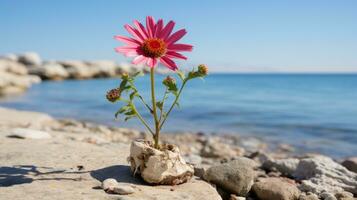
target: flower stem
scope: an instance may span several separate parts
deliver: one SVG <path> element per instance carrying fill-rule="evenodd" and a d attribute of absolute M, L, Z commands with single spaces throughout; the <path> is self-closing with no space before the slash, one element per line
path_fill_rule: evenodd
<path fill-rule="evenodd" d="M 160 125 L 159 124 L 159 128 L 160 130 L 167 119 L 170 113 L 174 107 L 177 103 L 184 87 L 187 82 L 187 80 L 184 80 L 178 94 L 175 99 L 173 103 L 169 109 L 166 115 L 163 119 Z"/>
<path fill-rule="evenodd" d="M 154 71 L 154 67 L 152 67 L 150 71 L 151 84 L 151 88 L 152 104 L 155 127 L 154 142 L 154 147 L 157 149 L 159 149 L 159 143 L 160 125 L 158 119 L 157 113 L 157 109 L 155 95 L 155 86 Z"/>
<path fill-rule="evenodd" d="M 152 130 L 143 118 L 136 108 L 134 104 L 131 104 L 134 110 L 136 115 L 138 118 L 144 125 L 149 131 L 153 136 L 154 134 L 154 132 Z"/>

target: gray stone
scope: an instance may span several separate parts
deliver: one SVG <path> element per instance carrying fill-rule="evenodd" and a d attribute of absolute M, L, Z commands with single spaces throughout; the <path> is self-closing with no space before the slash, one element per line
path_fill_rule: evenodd
<path fill-rule="evenodd" d="M 102 183 L 102 186 L 101 186 L 103 190 L 108 191 L 108 190 L 112 191 L 114 188 L 114 187 L 118 186 L 119 183 L 114 179 L 112 178 L 107 178 L 109 179 L 105 179 Z"/>
<path fill-rule="evenodd" d="M 107 192 L 107 193 L 111 193 L 124 195 L 131 194 L 135 192 L 135 190 L 132 185 L 124 183 L 118 183 L 115 179 L 111 178 L 110 178 L 108 179 L 107 179 L 102 182 L 102 186 L 103 190 Z"/>
<path fill-rule="evenodd" d="M 255 174 L 254 168 L 257 167 L 257 163 L 251 159 L 240 157 L 235 160 L 222 164 L 217 165 L 212 167 L 208 169 L 204 176 L 204 179 L 215 184 L 223 189 L 235 194 L 239 196 L 246 196 L 254 182 Z"/>
<path fill-rule="evenodd" d="M 195 166 L 200 165 L 202 163 L 202 159 L 201 156 L 194 154 L 191 154 L 187 155 L 183 156 L 183 157 L 186 162 Z"/>
<path fill-rule="evenodd" d="M 293 175 L 297 179 L 301 180 L 301 185 L 298 187 L 303 191 L 308 192 L 312 192 L 316 194 L 320 194 L 321 192 L 325 191 L 329 193 L 335 194 L 339 192 L 347 191 L 357 195 L 357 174 L 350 171 L 341 165 L 333 161 L 331 158 L 322 156 L 317 156 L 313 158 L 308 158 L 300 160 L 300 162 L 296 170 Z"/>
<path fill-rule="evenodd" d="M 10 135 L 8 136 L 12 137 L 16 137 L 26 139 L 47 139 L 51 138 L 51 135 L 49 133 L 42 131 L 30 129 L 20 128 L 16 128 L 12 130 Z"/>
<path fill-rule="evenodd" d="M 352 157 L 350 158 L 349 158 L 342 162 L 342 165 L 348 169 L 349 170 L 353 172 L 357 173 L 357 157 Z"/>
<path fill-rule="evenodd" d="M 295 171 L 299 163 L 299 159 L 293 158 L 289 158 L 287 159 L 274 159 L 268 160 L 263 163 L 263 168 L 270 171 L 277 171 L 283 174 L 283 175 L 292 176 L 292 175 Z"/>
<path fill-rule="evenodd" d="M 289 182 L 284 181 L 278 178 L 268 178 L 264 179 L 261 179 L 261 181 L 254 184 L 252 189 L 253 191 L 257 196 L 260 200 L 296 200 L 300 197 L 300 192 L 297 187 L 293 184 Z"/>

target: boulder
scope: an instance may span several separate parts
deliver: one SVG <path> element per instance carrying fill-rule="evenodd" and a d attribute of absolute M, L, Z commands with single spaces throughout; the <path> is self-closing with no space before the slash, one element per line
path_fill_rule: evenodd
<path fill-rule="evenodd" d="M 5 71 L 13 74 L 20 75 L 27 75 L 28 71 L 26 67 L 26 66 L 21 63 L 19 63 L 15 61 L 10 60 L 0 59 L 0 71 Z"/>
<path fill-rule="evenodd" d="M 255 193 L 260 200 L 298 200 L 299 196 L 300 196 L 300 192 L 296 185 L 290 182 L 285 181 L 279 178 L 265 178 L 267 179 L 262 179 L 258 182 L 255 183 L 252 188 L 253 192 Z"/>
<path fill-rule="evenodd" d="M 95 71 L 94 69 L 89 67 L 87 63 L 83 61 L 62 61 L 58 63 L 64 66 L 68 73 L 70 78 L 77 79 L 86 79 L 94 77 Z"/>
<path fill-rule="evenodd" d="M 30 68 L 28 73 L 40 76 L 43 79 L 58 80 L 62 80 L 67 78 L 68 76 L 69 78 L 69 74 L 63 66 L 57 63 L 53 62 L 48 62 L 50 63 L 46 63 L 38 67 Z"/>
<path fill-rule="evenodd" d="M 100 61 L 95 61 L 87 62 L 88 66 L 94 71 L 94 77 L 112 77 L 116 75 L 117 73 L 117 66 L 116 62 L 108 60 L 98 60 Z"/>
<path fill-rule="evenodd" d="M 4 95 L 13 94 L 25 91 L 27 89 L 34 83 L 36 83 L 40 81 L 39 77 L 27 75 L 25 76 L 14 74 L 8 72 L 2 71 L 0 71 L 0 95 Z"/>
<path fill-rule="evenodd" d="M 24 53 L 18 56 L 18 61 L 26 65 L 35 66 L 37 66 L 41 65 L 42 61 L 40 57 L 37 53 L 33 52 L 28 52 Z"/>
<path fill-rule="evenodd" d="M 350 171 L 338 163 L 332 160 L 331 158 L 323 156 L 317 156 L 312 158 L 307 158 L 300 160 L 299 164 L 296 170 L 293 175 L 296 179 L 301 180 L 301 184 L 299 187 L 302 191 L 316 193 L 314 194 L 319 194 L 324 191 L 330 193 L 335 194 L 339 192 L 347 191 L 357 195 L 357 174 Z"/>
<path fill-rule="evenodd" d="M 342 162 L 342 165 L 348 169 L 349 170 L 353 172 L 357 173 L 357 157 L 352 157 L 350 158 L 349 158 Z"/>
<path fill-rule="evenodd" d="M 225 163 L 213 166 L 208 169 L 204 175 L 204 179 L 210 182 L 215 184 L 225 190 L 231 193 L 237 194 L 239 196 L 246 196 L 250 189 L 253 184 L 255 176 L 256 175 L 254 170 L 257 166 L 256 162 L 250 159 L 242 157 L 240 157 L 235 160 Z"/>
<path fill-rule="evenodd" d="M 153 148 L 151 142 L 140 140 L 138 140 L 131 143 L 129 160 L 131 165 L 131 169 L 134 175 L 139 173 L 143 179 L 147 182 L 152 184 L 171 185 L 175 185 L 180 184 L 186 182 L 191 179 L 194 173 L 194 167 L 186 163 L 180 154 L 178 147 L 173 145 L 163 145 L 162 150 L 160 150 Z"/>

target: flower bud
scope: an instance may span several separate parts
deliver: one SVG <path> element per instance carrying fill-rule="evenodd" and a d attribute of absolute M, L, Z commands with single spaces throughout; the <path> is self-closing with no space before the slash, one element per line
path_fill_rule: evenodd
<path fill-rule="evenodd" d="M 121 96 L 121 92 L 120 89 L 116 88 L 114 89 L 110 89 L 112 90 L 108 91 L 106 97 L 108 101 L 113 102 L 117 101 L 120 97 Z"/>
<path fill-rule="evenodd" d="M 129 78 L 129 77 L 128 73 L 125 72 L 121 74 L 121 79 L 125 80 Z"/>
<path fill-rule="evenodd" d="M 170 85 L 175 85 L 176 84 L 176 80 L 172 77 L 171 76 L 167 76 L 163 81 L 163 84 L 168 87 L 172 86 Z"/>
<path fill-rule="evenodd" d="M 198 72 L 200 76 L 206 76 L 208 73 L 208 67 L 206 65 L 202 64 L 201 63 L 198 67 Z"/>

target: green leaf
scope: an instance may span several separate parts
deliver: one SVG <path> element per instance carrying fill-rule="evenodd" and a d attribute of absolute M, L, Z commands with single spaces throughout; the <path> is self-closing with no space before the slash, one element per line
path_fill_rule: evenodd
<path fill-rule="evenodd" d="M 184 80 L 186 77 L 184 73 L 184 72 L 181 71 L 177 71 L 177 74 L 182 81 L 184 81 Z"/>
<path fill-rule="evenodd" d="M 141 71 L 139 71 L 135 73 L 132 75 L 132 78 L 139 77 L 137 76 L 142 76 L 145 74 Z"/>
<path fill-rule="evenodd" d="M 163 102 L 162 101 L 158 101 L 157 103 L 156 101 L 156 105 L 161 111 L 163 108 Z"/>
<path fill-rule="evenodd" d="M 132 101 L 136 95 L 137 97 L 138 95 L 139 94 L 135 91 L 131 93 L 130 96 L 130 100 Z"/>
<path fill-rule="evenodd" d="M 130 119 L 134 117 L 136 117 L 136 115 L 131 115 L 127 116 L 124 120 L 124 121 L 128 121 Z"/>
<path fill-rule="evenodd" d="M 118 115 L 122 113 L 126 112 L 130 109 L 132 108 L 130 107 L 126 105 L 126 106 L 121 107 L 115 114 L 115 118 L 118 118 Z"/>
<path fill-rule="evenodd" d="M 124 91 L 128 81 L 126 80 L 122 80 L 120 84 L 119 89 L 122 91 Z"/>

